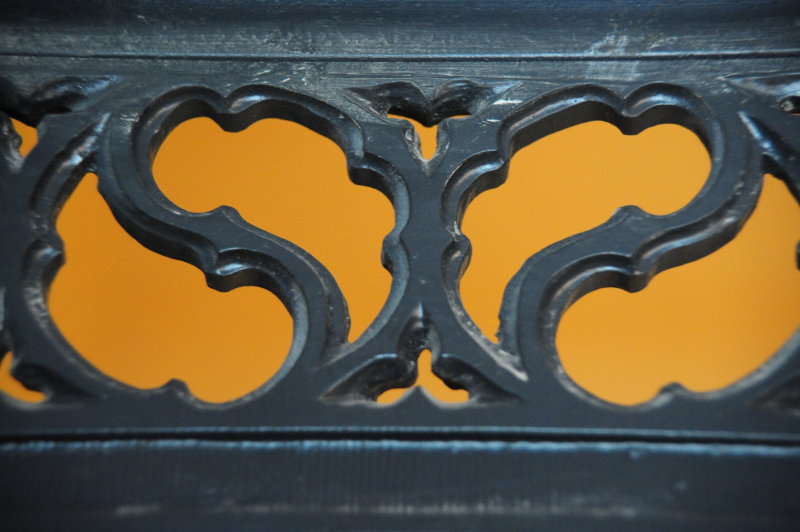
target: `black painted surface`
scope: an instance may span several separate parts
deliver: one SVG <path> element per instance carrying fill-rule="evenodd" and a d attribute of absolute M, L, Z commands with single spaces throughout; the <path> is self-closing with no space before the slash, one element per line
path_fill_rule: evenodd
<path fill-rule="evenodd" d="M 590 58 L 648 58 L 755 56 L 795 56 L 800 46 L 797 21 L 799 8 L 796 0 L 716 0 L 673 2 L 654 0 L 616 0 L 610 3 L 581 0 L 508 0 L 489 2 L 481 0 L 438 0 L 430 2 L 399 2 L 368 0 L 277 0 L 257 1 L 169 0 L 134 0 L 122 3 L 99 0 L 42 1 L 5 0 L 0 23 L 7 53 L 31 55 L 161 57 L 230 57 L 313 59 L 451 59 L 488 58 L 505 61 L 521 58 L 548 58 L 582 60 Z"/>
<path fill-rule="evenodd" d="M 14 377 L 49 396 L 43 404 L 27 405 L 0 397 L 0 436 L 4 499 L 13 526 L 78 529 L 105 524 L 116 511 L 120 527 L 216 528 L 239 527 L 362 529 L 498 528 L 595 529 L 790 529 L 798 520 L 800 333 L 795 333 L 765 366 L 738 383 L 716 393 L 695 394 L 673 384 L 645 406 L 608 405 L 575 385 L 560 366 L 553 338 L 562 312 L 581 295 L 608 285 L 638 291 L 658 272 L 711 254 L 740 231 L 756 203 L 764 171 L 775 174 L 800 198 L 800 56 L 800 11 L 796 2 L 619 2 L 601 5 L 588 2 L 329 3 L 41 2 L 4 2 L 0 26 L 0 355 L 14 351 Z M 177 381 L 159 390 L 138 390 L 114 381 L 88 365 L 61 336 L 47 313 L 46 290 L 65 257 L 53 220 L 75 184 L 88 170 L 98 173 L 101 193 L 123 227 L 146 248 L 197 266 L 218 291 L 252 284 L 276 292 L 296 320 L 293 347 L 281 371 L 262 388 L 233 403 L 202 404 Z M 352 181 L 376 188 L 392 200 L 397 223 L 384 242 L 383 259 L 393 278 L 392 294 L 370 328 L 357 341 L 347 343 L 348 310 L 333 276 L 298 246 L 249 225 L 229 206 L 199 215 L 180 210 L 159 193 L 150 173 L 150 158 L 170 129 L 195 116 L 208 116 L 232 132 L 269 116 L 293 120 L 333 139 L 345 152 Z M 661 122 L 678 123 L 699 134 L 714 163 L 706 186 L 684 210 L 656 217 L 631 206 L 621 209 L 605 224 L 533 254 L 506 288 L 498 344 L 483 336 L 461 306 L 456 286 L 471 251 L 458 223 L 470 200 L 503 182 L 512 153 L 549 133 L 590 120 L 607 120 L 629 135 Z M 430 349 L 435 373 L 452 387 L 468 389 L 470 402 L 446 406 L 418 391 L 390 406 L 373 402 L 382 391 L 414 382 L 418 353 Z M 385 117 L 394 112 L 440 127 L 439 152 L 430 162 L 420 158 L 411 126 Z M 40 142 L 24 161 L 18 154 L 9 116 L 39 127 Z"/>
<path fill-rule="evenodd" d="M 59 530 L 81 524 L 83 529 L 102 530 L 379 530 L 690 530 L 795 531 L 800 517 L 800 486 L 787 469 L 798 472 L 800 449 L 744 445 L 712 446 L 632 443 L 566 443 L 402 441 L 306 441 L 246 442 L 180 440 L 61 443 L 35 442 L 1 446 L 0 460 L 5 480 L 0 499 L 5 524 L 15 530 Z"/>

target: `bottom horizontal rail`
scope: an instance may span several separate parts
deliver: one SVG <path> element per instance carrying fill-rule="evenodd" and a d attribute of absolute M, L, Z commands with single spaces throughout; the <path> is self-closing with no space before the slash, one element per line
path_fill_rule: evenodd
<path fill-rule="evenodd" d="M 798 530 L 800 519 L 800 447 L 736 444 L 691 444 L 636 442 L 538 442 L 347 440 L 240 441 L 166 440 L 36 441 L 0 444 L 0 513 L 4 530 L 370 530 L 706 530 Z"/>

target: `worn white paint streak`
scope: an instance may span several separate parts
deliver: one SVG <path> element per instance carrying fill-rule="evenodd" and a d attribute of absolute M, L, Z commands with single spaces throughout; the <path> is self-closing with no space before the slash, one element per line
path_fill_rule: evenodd
<path fill-rule="evenodd" d="M 149 515 L 155 514 L 161 511 L 161 505 L 153 503 L 154 504 L 127 504 L 117 507 L 114 512 L 114 517 L 127 517 Z"/>
<path fill-rule="evenodd" d="M 629 519 L 637 517 L 641 512 L 641 506 L 608 499 L 599 500 L 595 497 L 571 496 L 554 497 L 549 501 L 533 501 L 526 499 L 504 500 L 498 497 L 493 497 L 483 501 L 467 502 L 447 501 L 427 503 L 420 503 L 403 501 L 370 504 L 355 501 L 341 504 L 277 502 L 273 503 L 239 505 L 229 500 L 215 507 L 211 512 L 225 514 L 253 514 L 257 515 L 294 513 L 318 513 L 340 515 L 409 516 L 505 516 L 528 517 L 557 516 L 584 516 L 598 518 L 620 517 Z"/>

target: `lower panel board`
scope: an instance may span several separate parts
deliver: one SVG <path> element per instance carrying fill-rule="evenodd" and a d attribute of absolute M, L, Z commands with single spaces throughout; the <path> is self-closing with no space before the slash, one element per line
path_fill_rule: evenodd
<path fill-rule="evenodd" d="M 2 530 L 490 530 L 800 530 L 800 448 L 759 445 L 648 443 L 638 442 L 535 442 L 348 440 L 321 441 L 112 440 L 71 442 L 43 441 L 0 444 Z"/>

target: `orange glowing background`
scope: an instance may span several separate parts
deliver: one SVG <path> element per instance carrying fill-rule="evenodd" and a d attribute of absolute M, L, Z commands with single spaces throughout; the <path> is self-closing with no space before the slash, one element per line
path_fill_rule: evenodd
<path fill-rule="evenodd" d="M 759 205 L 740 236 L 706 259 L 659 274 L 644 291 L 634 294 L 607 288 L 585 296 L 566 312 L 556 340 L 565 369 L 578 384 L 604 400 L 625 404 L 641 403 L 653 397 L 661 387 L 676 380 L 695 392 L 718 389 L 737 381 L 761 365 L 799 325 L 800 277 L 793 254 L 800 235 L 800 210 L 782 182 L 767 175 Z M 58 230 L 65 242 L 66 263 L 56 277 L 49 295 L 50 312 L 62 333 L 89 362 L 110 377 L 140 388 L 158 387 L 174 377 L 184 380 L 195 395 L 211 403 L 236 399 L 265 383 L 279 368 L 291 343 L 293 321 L 275 296 L 261 288 L 245 287 L 223 294 L 207 287 L 202 274 L 192 266 L 151 253 L 126 234 L 116 223 L 96 189 L 97 177 L 87 174 L 58 217 Z M 210 119 L 195 119 L 181 125 L 166 140 L 153 164 L 157 183 L 173 202 L 190 211 L 206 211 L 221 205 L 232 205 L 251 223 L 300 245 L 319 259 L 338 280 L 352 314 L 351 340 L 357 338 L 375 317 L 389 293 L 390 275 L 380 265 L 381 242 L 395 222 L 390 202 L 377 191 L 350 183 L 343 154 L 331 141 L 293 123 L 266 119 L 237 134 L 224 132 Z M 653 214 L 668 214 L 686 205 L 702 186 L 710 169 L 708 153 L 694 134 L 676 125 L 657 125 L 635 136 L 625 136 L 608 123 L 592 122 L 561 131 L 522 149 L 512 161 L 508 183 L 479 196 L 467 210 L 462 229 L 473 243 L 473 258 L 460 286 L 465 308 L 488 337 L 494 340 L 503 288 L 528 256 L 552 243 L 602 223 L 620 206 L 634 204 Z M 443 401 L 464 401 L 466 392 L 450 390 L 429 371 L 429 353 L 422 354 L 418 384 Z M 8 355 L 0 367 L 0 389 L 21 400 L 40 400 L 42 395 L 25 389 L 10 377 Z M 418 127 L 424 155 L 435 150 L 435 129 Z M 35 130 L 15 123 L 24 140 L 23 154 L 36 143 Z M 405 390 L 391 390 L 379 398 L 383 402 L 395 401 Z"/>

